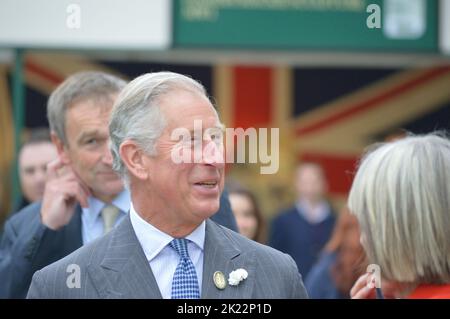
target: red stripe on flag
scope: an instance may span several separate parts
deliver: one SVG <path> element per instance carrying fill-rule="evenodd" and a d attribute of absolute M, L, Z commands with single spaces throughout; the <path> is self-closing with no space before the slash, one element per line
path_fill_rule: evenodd
<path fill-rule="evenodd" d="M 434 68 L 422 75 L 418 77 L 394 87 L 387 90 L 381 94 L 362 101 L 345 110 L 340 113 L 334 114 L 323 120 L 305 127 L 303 127 L 296 129 L 296 135 L 303 135 L 313 133 L 327 126 L 332 125 L 344 119 L 355 115 L 360 112 L 382 105 L 380 103 L 392 98 L 400 94 L 424 83 L 450 71 L 450 67 L 440 67 L 438 68 Z"/>
<path fill-rule="evenodd" d="M 234 111 L 234 127 L 241 127 L 245 129 L 249 127 L 266 127 L 270 126 L 271 118 L 272 88 L 272 69 L 269 67 L 250 67 L 238 66 L 234 68 L 234 97 L 233 101 Z"/>
<path fill-rule="evenodd" d="M 58 75 L 48 70 L 29 60 L 26 60 L 25 65 L 26 70 L 39 76 L 46 79 L 48 81 L 52 82 L 56 86 L 61 83 L 64 79 Z"/>
<path fill-rule="evenodd" d="M 300 160 L 303 161 L 317 163 L 323 167 L 328 183 L 329 189 L 329 193 L 336 194 L 347 195 L 351 187 L 351 186 L 356 168 L 356 164 L 359 158 L 354 156 L 341 156 L 328 154 L 312 153 L 306 153 L 306 152 L 300 155 Z"/>

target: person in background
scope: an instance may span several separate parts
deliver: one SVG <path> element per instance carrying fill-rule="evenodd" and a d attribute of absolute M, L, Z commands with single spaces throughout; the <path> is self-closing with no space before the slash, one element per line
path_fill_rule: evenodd
<path fill-rule="evenodd" d="M 46 177 L 46 168 L 48 163 L 57 158 L 57 150 L 50 138 L 50 131 L 46 128 L 37 128 L 31 130 L 29 137 L 20 149 L 18 157 L 18 167 L 22 197 L 21 201 L 17 207 L 12 212 L 16 212 L 33 202 L 40 201 L 42 198 L 44 193 Z"/>
<path fill-rule="evenodd" d="M 442 134 L 434 133 L 425 135 L 411 136 L 388 143 L 378 145 L 365 155 L 360 164 L 352 185 L 348 202 L 349 209 L 358 218 L 361 229 L 361 241 L 370 263 L 378 266 L 379 273 L 366 273 L 357 280 L 351 291 L 352 299 L 381 297 L 380 289 L 385 298 L 450 298 L 450 239 L 448 235 L 450 226 L 450 141 Z"/>
<path fill-rule="evenodd" d="M 350 298 L 350 291 L 354 283 L 359 276 L 363 274 L 367 266 L 363 249 L 359 241 L 360 233 L 357 219 L 346 208 L 340 214 L 332 235 L 330 239 L 323 250 L 317 263 L 313 266 L 305 280 L 305 286 L 311 299 L 346 299 Z"/>
<path fill-rule="evenodd" d="M 229 183 L 227 188 L 229 193 L 229 198 L 232 210 L 236 219 L 237 225 L 240 233 L 248 238 L 261 243 L 265 243 L 265 221 L 258 204 L 255 195 L 247 189 L 236 183 Z"/>
<path fill-rule="evenodd" d="M 321 251 L 325 244 L 329 239 L 335 223 L 335 214 L 330 204 L 325 197 L 327 189 L 327 182 L 322 168 L 318 163 L 307 162 L 298 165 L 295 176 L 295 184 L 297 192 L 297 200 L 294 206 L 280 213 L 272 222 L 269 240 L 269 245 L 292 256 L 296 262 L 301 273 L 306 277 L 310 269 L 317 259 Z"/>
<path fill-rule="evenodd" d="M 126 83 L 123 79 L 101 72 L 80 72 L 70 76 L 53 91 L 49 98 L 47 106 L 47 114 L 50 126 L 52 141 L 59 155 L 47 165 L 45 188 L 42 201 L 31 204 L 12 216 L 5 224 L 4 231 L 0 245 L 0 298 L 25 298 L 34 272 L 66 255 L 107 232 L 126 215 L 129 208 L 128 203 L 129 196 L 120 179 L 112 169 L 112 159 L 108 146 L 108 122 L 113 103 L 117 95 Z"/>

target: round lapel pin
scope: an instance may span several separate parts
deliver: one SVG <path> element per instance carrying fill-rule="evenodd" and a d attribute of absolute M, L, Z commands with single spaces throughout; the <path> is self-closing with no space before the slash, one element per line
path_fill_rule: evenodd
<path fill-rule="evenodd" d="M 216 271 L 213 275 L 213 280 L 216 287 L 221 290 L 225 289 L 226 285 L 226 282 L 224 274 L 220 271 Z"/>

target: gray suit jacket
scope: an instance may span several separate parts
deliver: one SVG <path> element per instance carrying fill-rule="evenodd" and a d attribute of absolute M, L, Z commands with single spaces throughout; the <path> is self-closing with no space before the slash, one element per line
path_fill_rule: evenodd
<path fill-rule="evenodd" d="M 68 255 L 82 246 L 82 234 L 81 207 L 77 205 L 74 215 L 68 225 L 57 231 L 52 230 L 43 225 L 40 218 L 41 202 L 31 204 L 12 216 L 5 225 L 5 230 L 0 243 L 0 298 L 25 298 L 31 282 L 32 277 L 35 272 Z M 237 226 L 230 205 L 226 191 L 224 191 L 220 199 L 220 210 L 210 218 L 216 222 L 232 230 L 237 231 Z"/>
<path fill-rule="evenodd" d="M 162 298 L 158 286 L 142 248 L 136 236 L 129 217 L 127 217 L 122 223 L 108 234 L 81 248 L 64 258 L 48 266 L 34 274 L 27 298 Z M 204 260 L 202 298 L 213 299 L 303 298 L 307 298 L 307 294 L 295 263 L 291 257 L 278 251 L 250 240 L 207 219 L 204 252 Z M 214 285 L 213 272 L 222 271 L 227 280 L 229 272 L 242 267 L 248 272 L 248 278 L 236 286 L 228 286 L 221 291 Z M 69 288 L 66 281 L 71 282 L 73 268 L 69 268 L 71 264 L 79 265 L 79 287 Z"/>

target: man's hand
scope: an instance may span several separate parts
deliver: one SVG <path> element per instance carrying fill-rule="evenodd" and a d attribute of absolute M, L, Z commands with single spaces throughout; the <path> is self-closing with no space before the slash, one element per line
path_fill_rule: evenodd
<path fill-rule="evenodd" d="M 70 166 L 64 165 L 60 158 L 56 159 L 47 165 L 47 179 L 45 187 L 41 211 L 41 217 L 42 223 L 52 230 L 57 230 L 69 223 L 75 211 L 76 204 L 79 203 L 83 207 L 88 207 L 88 198 L 90 194 L 89 190 L 75 173 Z"/>

